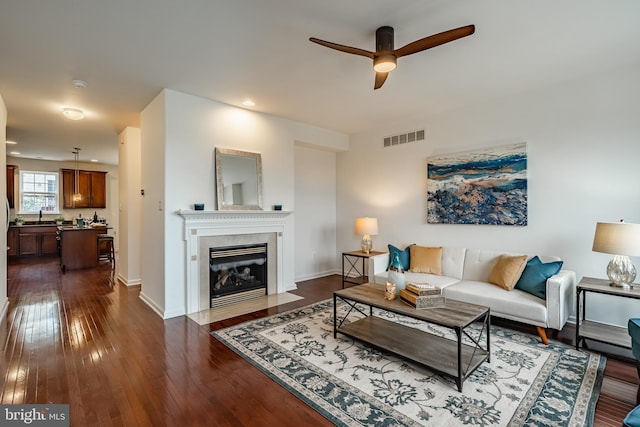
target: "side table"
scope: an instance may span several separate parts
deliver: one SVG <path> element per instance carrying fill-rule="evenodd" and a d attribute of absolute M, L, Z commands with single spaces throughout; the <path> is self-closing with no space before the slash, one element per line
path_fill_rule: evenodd
<path fill-rule="evenodd" d="M 599 279 L 587 277 L 583 277 L 581 281 L 576 285 L 576 349 L 579 350 L 581 342 L 586 349 L 587 346 L 585 340 L 588 339 L 624 348 L 631 349 L 631 338 L 628 334 L 626 327 L 612 325 L 585 319 L 587 309 L 586 304 L 586 293 L 589 292 L 627 298 L 640 299 L 640 284 L 635 284 L 629 289 L 611 286 L 609 280 Z"/>
<path fill-rule="evenodd" d="M 368 282 L 368 278 L 366 272 L 366 267 L 365 262 L 368 258 L 385 253 L 386 252 L 372 251 L 368 253 L 358 250 L 359 251 L 342 252 L 342 288 L 344 289 L 346 283 L 355 284 L 359 285 Z"/>

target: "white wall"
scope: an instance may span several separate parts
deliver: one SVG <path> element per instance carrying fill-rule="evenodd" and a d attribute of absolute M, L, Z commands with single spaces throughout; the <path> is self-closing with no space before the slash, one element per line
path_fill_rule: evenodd
<path fill-rule="evenodd" d="M 78 163 L 79 170 L 87 170 L 102 171 L 107 172 L 105 181 L 106 185 L 106 208 L 102 209 L 89 208 L 75 209 L 63 209 L 62 204 L 62 178 L 61 169 L 75 169 L 75 162 L 54 161 L 22 158 L 7 156 L 6 163 L 18 166 L 16 173 L 15 181 L 16 208 L 18 207 L 19 189 L 19 177 L 18 172 L 22 170 L 52 172 L 59 172 L 59 177 L 60 199 L 59 203 L 60 213 L 67 220 L 76 219 L 80 213 L 85 218 L 92 218 L 94 213 L 105 218 L 109 226 L 114 228 L 108 232 L 114 236 L 114 245 L 117 250 L 119 246 L 119 221 L 118 214 L 119 192 L 118 186 L 119 176 L 118 166 L 93 163 L 86 163 L 82 162 Z M 39 214 L 33 215 L 23 215 L 27 221 L 38 220 Z M 53 220 L 57 215 L 48 215 L 43 212 L 43 220 Z M 15 219 L 16 209 L 11 209 L 11 219 Z"/>
<path fill-rule="evenodd" d="M 0 322 L 5 321 L 8 307 L 7 288 L 7 233 L 4 232 L 0 234 L 0 262 Z M 0 95 L 0 141 L 6 141 L 6 136 L 7 110 L 1 94 Z M 6 166 L 6 144 L 1 144 L 0 153 L 0 165 L 3 170 Z M 2 199 L 6 201 L 6 174 L 3 174 L 3 177 L 0 177 L 0 186 L 3 195 Z M 6 209 L 0 209 L 0 223 L 4 225 L 7 220 L 7 216 Z"/>
<path fill-rule="evenodd" d="M 294 197 L 294 140 L 303 141 L 326 147 L 346 149 L 348 142 L 346 135 L 272 116 L 230 106 L 222 103 L 165 89 L 143 112 L 141 117 L 142 143 L 142 186 L 146 192 L 143 203 L 142 266 L 142 297 L 165 318 L 186 313 L 186 284 L 185 247 L 182 218 L 175 213 L 180 209 L 193 209 L 193 203 L 205 203 L 205 210 L 215 210 L 215 183 L 214 150 L 216 146 L 260 153 L 262 157 L 263 177 L 263 207 L 268 210 L 275 204 L 282 204 L 284 210 L 295 210 Z M 288 290 L 294 288 L 295 261 L 293 236 L 288 236 L 292 239 L 290 252 L 284 254 L 286 270 L 285 286 Z M 147 192 L 148 187 L 153 189 L 152 194 Z M 163 275 L 158 271 L 164 265 Z M 163 211 L 159 211 L 159 202 Z"/>
<path fill-rule="evenodd" d="M 353 234 L 353 221 L 358 215 L 378 217 L 380 235 L 374 237 L 374 250 L 385 250 L 387 244 L 404 245 L 411 243 L 481 248 L 560 256 L 565 260 L 565 268 L 576 271 L 577 275 L 606 278 L 606 265 L 611 256 L 590 251 L 596 221 L 616 221 L 623 218 L 628 222 L 640 223 L 640 119 L 640 63 L 604 74 L 537 91 L 403 123 L 387 128 L 351 136 L 349 151 L 337 154 L 338 203 L 338 251 L 351 250 L 358 248 L 360 237 Z M 426 224 L 426 160 L 427 156 L 522 141 L 528 143 L 528 227 Z M 638 314 L 634 300 L 601 298 L 590 304 L 589 317 L 625 327 L 629 316 Z M 426 140 L 383 149 L 382 136 L 426 127 Z M 632 259 L 639 268 L 639 259 Z"/>
<path fill-rule="evenodd" d="M 335 273 L 336 256 L 336 152 L 297 143 L 294 152 L 295 163 L 294 168 L 294 194 L 296 207 L 295 226 L 295 241 L 296 249 L 295 276 L 296 282 Z"/>
<path fill-rule="evenodd" d="M 118 165 L 120 178 L 119 183 L 119 193 L 120 197 L 119 204 L 120 243 L 118 261 L 118 279 L 127 286 L 141 284 L 140 258 L 141 216 L 142 195 L 140 193 L 141 187 L 141 134 L 139 128 L 127 127 L 119 134 L 119 158 Z"/>
<path fill-rule="evenodd" d="M 140 298 L 161 316 L 165 314 L 165 273 L 172 260 L 165 259 L 165 217 L 164 213 L 165 191 L 165 159 L 170 158 L 165 152 L 165 95 L 163 91 L 141 112 L 141 189 L 145 191 L 141 201 L 140 265 L 142 282 L 141 287 Z"/>

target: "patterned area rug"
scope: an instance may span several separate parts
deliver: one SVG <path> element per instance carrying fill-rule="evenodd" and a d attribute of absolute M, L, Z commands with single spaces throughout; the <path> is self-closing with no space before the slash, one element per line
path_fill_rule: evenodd
<path fill-rule="evenodd" d="M 333 339 L 333 300 L 327 300 L 316 304 L 216 331 L 211 334 L 338 426 L 408 426 L 416 425 L 459 426 L 592 426 L 596 402 L 601 388 L 605 362 L 604 357 L 552 341 L 545 347 L 536 335 L 529 335 L 498 327 L 491 327 L 491 362 L 482 364 L 464 383 L 463 393 L 459 393 L 453 380 L 436 374 L 425 367 L 368 346 L 341 334 Z M 449 330 L 404 317 L 374 310 L 374 315 L 454 339 Z M 338 318 L 346 313 L 346 305 L 338 302 Z M 353 321 L 358 317 L 351 313 L 347 319 Z"/>

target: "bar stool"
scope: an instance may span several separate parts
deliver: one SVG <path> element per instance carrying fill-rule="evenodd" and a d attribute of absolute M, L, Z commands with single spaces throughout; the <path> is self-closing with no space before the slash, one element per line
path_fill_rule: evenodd
<path fill-rule="evenodd" d="M 112 236 L 105 234 L 97 234 L 98 257 L 98 261 L 107 260 L 115 266 L 115 261 L 114 240 Z M 106 246 L 106 251 L 102 251 L 102 245 Z"/>

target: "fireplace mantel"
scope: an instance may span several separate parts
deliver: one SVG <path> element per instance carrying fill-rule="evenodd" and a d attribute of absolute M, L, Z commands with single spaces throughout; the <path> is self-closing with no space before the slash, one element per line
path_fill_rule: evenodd
<path fill-rule="evenodd" d="M 286 218 L 294 212 L 289 211 L 263 211 L 257 210 L 235 211 L 215 211 L 193 210 L 178 210 L 177 213 L 187 221 L 193 223 L 197 222 L 220 221 L 245 221 L 256 220 L 261 221 L 267 219 L 271 219 Z"/>
<path fill-rule="evenodd" d="M 183 237 L 186 243 L 187 287 L 187 313 L 191 314 L 202 310 L 204 305 L 201 296 L 200 272 L 205 263 L 208 270 L 208 253 L 201 253 L 200 246 L 200 239 L 215 236 L 226 236 L 267 233 L 275 233 L 276 239 L 276 294 L 296 289 L 294 278 L 295 271 L 294 264 L 294 244 L 292 211 L 208 211 L 180 210 L 176 213 L 184 219 L 184 232 Z"/>

